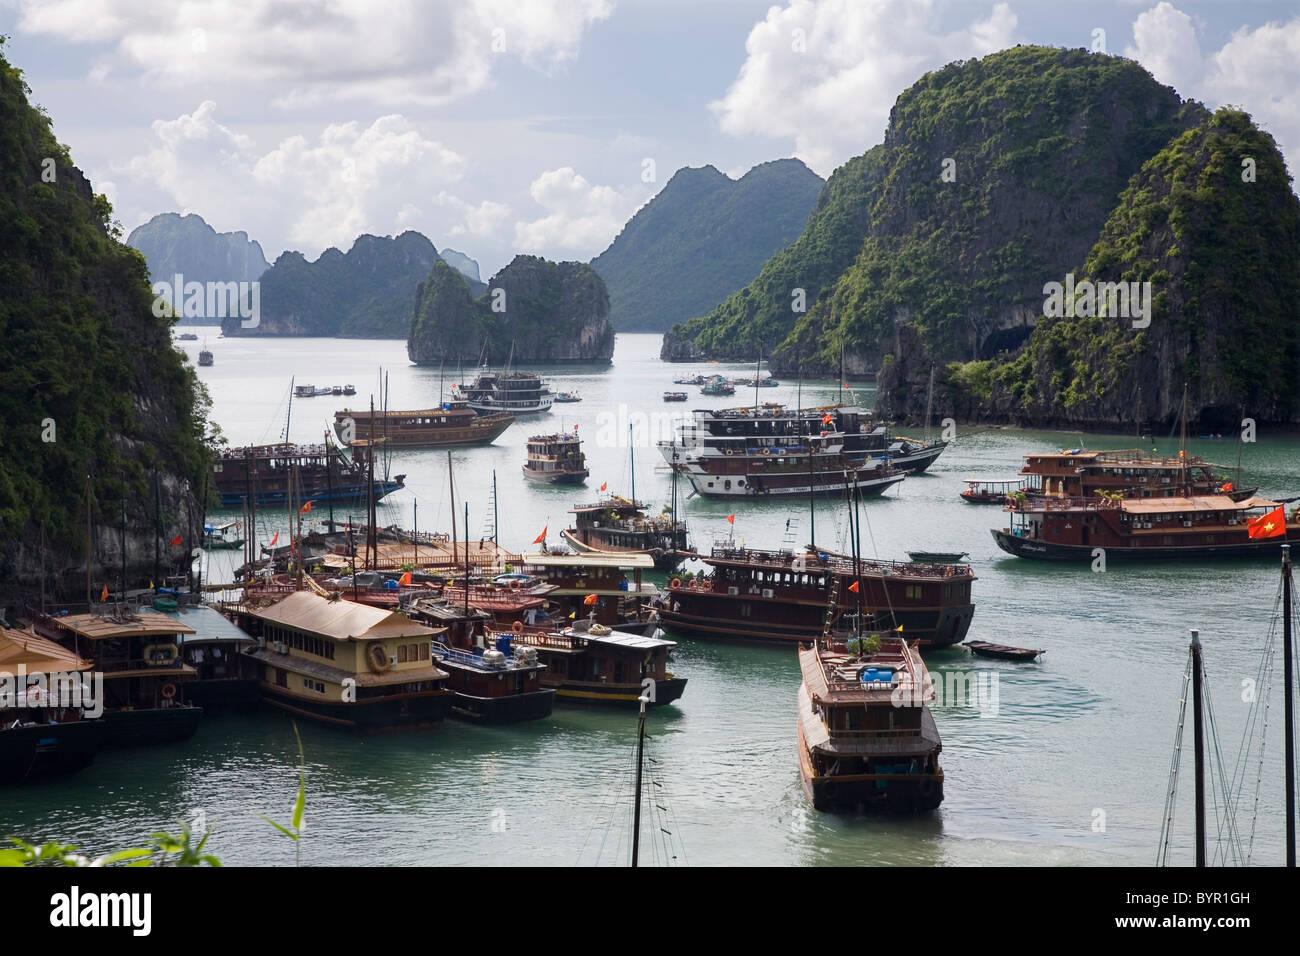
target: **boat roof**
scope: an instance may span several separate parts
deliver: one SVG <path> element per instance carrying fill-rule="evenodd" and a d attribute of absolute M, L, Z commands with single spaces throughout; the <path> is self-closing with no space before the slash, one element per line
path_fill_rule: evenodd
<path fill-rule="evenodd" d="M 89 670 L 94 666 L 92 662 L 82 659 L 72 651 L 31 631 L 7 628 L 0 628 L 0 671 L 14 673 L 20 665 L 30 674 L 47 674 L 55 672 L 84 671 Z"/>
<path fill-rule="evenodd" d="M 1227 495 L 1207 495 L 1203 496 L 1125 499 L 1119 501 L 1124 512 L 1135 513 L 1160 513 L 1171 512 L 1243 510 L 1264 507 L 1276 508 L 1281 506 L 1280 502 L 1255 496 L 1238 502 Z"/>
<path fill-rule="evenodd" d="M 445 632 L 446 628 L 432 628 L 412 621 L 402 613 L 345 600 L 329 600 L 309 591 L 297 591 L 266 608 L 255 608 L 248 611 L 250 617 L 342 641 L 414 637 L 431 637 Z"/>
<path fill-rule="evenodd" d="M 593 554 L 570 554 L 526 553 L 520 556 L 521 563 L 542 567 L 578 567 L 601 568 L 650 569 L 654 567 L 654 559 L 648 554 L 637 552 L 627 552 L 616 554 L 609 553 Z"/>
<path fill-rule="evenodd" d="M 238 526 L 243 522 L 236 520 L 230 521 L 218 524 L 205 524 L 204 529 L 206 533 L 221 531 L 225 531 Z"/>
<path fill-rule="evenodd" d="M 575 505 L 573 508 L 569 509 L 569 513 L 582 513 L 594 511 L 619 510 L 631 508 L 638 509 L 644 509 L 647 505 L 643 502 L 634 501 L 612 493 L 609 497 L 595 503 Z"/>
<path fill-rule="evenodd" d="M 588 632 L 573 632 L 573 636 L 584 638 L 591 642 L 643 650 L 677 647 L 676 642 L 658 638 L 650 637 L 612 630 L 609 634 L 592 634 Z"/>
<path fill-rule="evenodd" d="M 176 620 L 186 619 L 187 624 L 193 629 L 193 633 L 180 635 L 179 640 L 180 645 L 191 645 L 205 643 L 251 643 L 254 639 L 214 608 L 207 605 L 182 605 L 164 614 Z"/>
<path fill-rule="evenodd" d="M 410 410 L 391 410 L 375 409 L 373 412 L 367 409 L 358 410 L 344 409 L 335 412 L 335 420 L 341 420 L 351 418 L 399 418 L 409 416 L 438 415 L 447 411 L 460 410 L 473 411 L 468 408 L 467 402 L 461 398 L 436 407 Z"/>
<path fill-rule="evenodd" d="M 106 610 L 51 618 L 54 623 L 73 632 L 82 637 L 93 640 L 137 636 L 177 636 L 195 633 L 194 629 L 163 613 L 150 610 L 140 610 L 127 617 L 113 617 L 111 610 Z"/>

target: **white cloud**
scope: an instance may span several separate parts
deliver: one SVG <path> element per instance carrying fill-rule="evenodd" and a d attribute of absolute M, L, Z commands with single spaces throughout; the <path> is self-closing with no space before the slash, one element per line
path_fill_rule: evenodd
<path fill-rule="evenodd" d="M 217 104 L 207 100 L 190 114 L 153 123 L 154 145 L 115 170 L 119 190 L 128 179 L 138 192 L 161 193 L 157 207 L 201 214 L 217 228 L 238 228 L 264 241 L 271 256 L 281 242 L 312 256 L 331 244 L 346 249 L 363 231 L 384 235 L 415 227 L 437 242 L 453 220 L 424 212 L 418 204 L 425 197 L 448 196 L 447 187 L 460 180 L 466 163 L 460 155 L 424 135 L 401 114 L 380 117 L 367 126 L 348 122 L 327 126 L 316 137 L 290 136 L 263 153 L 250 138 L 217 121 Z"/>
<path fill-rule="evenodd" d="M 956 59 L 982 56 L 1013 44 L 1018 19 L 1006 3 L 996 3 L 987 16 L 953 32 L 942 32 L 931 0 L 790 0 L 785 7 L 770 7 L 765 19 L 753 27 L 746 42 L 747 57 L 738 76 L 722 98 L 711 105 L 724 131 L 737 135 L 752 134 L 794 139 L 794 154 L 822 175 L 881 140 L 896 95 L 924 73 Z"/>
<path fill-rule="evenodd" d="M 213 0 L 200 4 L 160 0 L 19 0 L 19 30 L 78 42 L 110 45 L 113 52 L 97 60 L 90 73 L 100 81 L 114 71 L 179 85 L 230 79 L 280 89 L 279 105 L 290 106 L 341 98 L 394 102 L 443 103 L 478 91 L 490 84 L 494 58 L 511 55 L 542 71 L 575 58 L 586 30 L 612 13 L 612 0 L 346 0 L 312 5 L 285 0 Z"/>
<path fill-rule="evenodd" d="M 570 166 L 544 172 L 532 182 L 529 192 L 533 199 L 548 212 L 546 216 L 530 221 L 520 221 L 515 223 L 515 245 L 520 252 L 541 253 L 550 248 L 578 252 L 582 258 L 589 258 L 599 253 L 611 242 L 640 203 L 639 198 L 607 186 L 593 185 Z"/>
<path fill-rule="evenodd" d="M 1202 100 L 1209 108 L 1230 104 L 1248 111 L 1256 123 L 1273 135 L 1287 160 L 1290 172 L 1296 176 L 1295 159 L 1300 156 L 1300 15 L 1285 23 L 1269 23 L 1256 28 L 1239 27 L 1219 50 L 1203 54 L 1193 20 L 1166 1 L 1139 15 L 1133 23 L 1134 41 L 1124 54 L 1141 62 L 1159 81 L 1171 85 L 1183 96 Z"/>
<path fill-rule="evenodd" d="M 466 234 L 483 237 L 493 235 L 509 216 L 511 208 L 505 204 L 489 200 L 485 200 L 476 205 L 465 201 L 443 190 L 433 199 L 436 205 L 453 209 L 463 220 L 452 226 L 447 235 L 462 235 Z"/>

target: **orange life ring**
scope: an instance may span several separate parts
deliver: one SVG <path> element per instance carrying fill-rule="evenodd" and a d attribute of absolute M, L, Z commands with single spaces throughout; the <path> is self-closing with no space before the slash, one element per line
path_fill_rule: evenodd
<path fill-rule="evenodd" d="M 511 579 L 509 586 L 511 591 L 517 591 L 521 589 L 521 585 L 518 579 Z"/>
<path fill-rule="evenodd" d="M 682 582 L 680 578 L 674 578 L 670 583 L 670 588 L 674 590 L 680 589 L 682 585 Z"/>
<path fill-rule="evenodd" d="M 524 627 L 521 621 L 515 620 L 512 625 L 512 630 L 515 634 L 519 634 L 523 632 Z"/>
<path fill-rule="evenodd" d="M 167 700 L 171 700 L 175 697 L 177 690 L 175 685 L 169 682 L 163 685 L 160 690 L 160 693 L 163 698 Z"/>

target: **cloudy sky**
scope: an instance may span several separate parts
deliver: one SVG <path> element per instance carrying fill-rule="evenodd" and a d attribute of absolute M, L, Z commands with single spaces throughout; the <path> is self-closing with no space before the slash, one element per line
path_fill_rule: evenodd
<path fill-rule="evenodd" d="M 585 261 L 605 248 L 626 221 L 680 166 L 712 164 L 734 177 L 765 160 L 796 155 L 823 176 L 880 140 L 896 94 L 929 69 L 1024 42 L 1097 49 L 1136 58 L 1161 81 L 1212 106 L 1241 105 L 1276 138 L 1293 167 L 1300 152 L 1300 14 L 1295 3 L 1257 0 L 1079 3 L 1039 0 L 789 0 L 784 5 L 739 0 L 411 0 L 0 0 L 0 34 L 8 34 L 7 57 L 20 69 L 79 166 L 108 194 L 126 231 L 165 211 L 196 212 L 220 231 L 243 230 L 261 242 L 269 260 L 293 248 L 313 258 L 330 245 L 347 250 L 360 232 L 389 235 L 411 228 L 479 260 L 487 277 L 518 252 Z"/>

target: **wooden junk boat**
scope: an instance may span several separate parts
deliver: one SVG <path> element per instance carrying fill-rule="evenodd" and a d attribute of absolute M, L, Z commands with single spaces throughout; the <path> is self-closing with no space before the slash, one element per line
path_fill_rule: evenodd
<path fill-rule="evenodd" d="M 395 410 L 357 410 L 345 409 L 335 412 L 334 428 L 341 441 L 349 442 L 349 428 L 352 438 L 369 435 L 373 423 L 374 434 L 384 436 L 387 446 L 394 448 L 427 448 L 489 444 L 502 434 L 515 420 L 512 415 L 500 412 L 476 413 L 465 400 L 452 400 L 431 409 L 399 411 Z"/>
<path fill-rule="evenodd" d="M 655 564 L 648 554 L 632 552 L 605 554 L 588 553 L 578 554 L 543 552 L 522 554 L 518 567 L 521 571 L 545 586 L 549 618 L 565 621 L 593 615 L 596 622 L 623 632 L 653 636 L 658 626 L 658 612 L 646 605 L 661 593 L 656 586 L 643 580 L 643 573 L 654 568 Z"/>
<path fill-rule="evenodd" d="M 95 666 L 60 645 L 32 632 L 0 627 L 0 710 L 0 785 L 65 775 L 79 771 L 92 762 L 102 743 L 106 722 L 95 717 L 94 687 L 86 680 Z M 28 681 L 38 678 L 42 681 L 38 688 Z"/>
<path fill-rule="evenodd" d="M 368 733 L 425 728 L 445 718 L 455 701 L 447 672 L 434 665 L 430 642 L 445 630 L 418 624 L 399 612 L 339 599 L 329 599 L 311 591 L 296 591 L 278 598 L 266 594 L 253 602 L 225 604 L 222 611 L 255 639 L 257 647 L 244 651 L 258 666 L 259 687 L 266 702 L 290 714 L 333 726 Z"/>
<path fill-rule="evenodd" d="M 855 562 L 847 556 L 818 551 L 800 553 L 729 547 L 716 547 L 699 558 L 713 569 L 712 574 L 685 581 L 674 579 L 659 611 L 664 627 L 700 639 L 789 642 L 812 640 L 849 611 L 861 595 L 862 627 L 887 631 L 902 626 L 907 637 L 929 647 L 946 647 L 964 640 L 975 609 L 970 596 L 974 573 L 971 566 L 863 561 L 855 572 Z M 855 579 L 860 583 L 858 593 L 849 592 Z"/>
<path fill-rule="evenodd" d="M 291 498 L 295 502 L 316 502 L 365 503 L 371 484 L 376 501 L 403 487 L 405 475 L 375 479 L 370 459 L 372 448 L 367 442 L 356 442 L 350 460 L 341 450 L 325 444 L 301 445 L 287 443 L 224 449 L 212 465 L 212 480 L 223 508 L 238 508 L 245 500 L 252 500 L 257 507 L 289 505 Z"/>
<path fill-rule="evenodd" d="M 569 512 L 575 516 L 574 527 L 561 531 L 561 537 L 573 550 L 581 554 L 623 556 L 641 554 L 649 556 L 658 570 L 671 572 L 690 554 L 685 521 L 675 520 L 670 514 L 646 515 L 647 504 L 615 495 L 594 502 L 576 505 Z"/>
<path fill-rule="evenodd" d="M 915 645 L 888 633 L 842 641 L 828 635 L 802 645 L 797 649 L 802 678 L 798 694 L 798 756 L 803 787 L 817 810 L 885 809 L 899 814 L 937 809 L 943 798 L 943 773 L 938 760 L 943 746 L 930 708 L 936 696 L 926 668 Z"/>
<path fill-rule="evenodd" d="M 661 706 L 672 703 L 682 696 L 687 680 L 667 671 L 668 657 L 676 642 L 641 635 L 625 633 L 588 619 L 576 620 L 572 626 L 558 631 L 517 625 L 508 631 L 487 631 L 491 641 L 505 636 L 514 644 L 535 648 L 539 661 L 547 667 L 541 678 L 542 686 L 555 689 L 558 702 L 573 704 L 636 707 L 652 680 L 654 691 L 650 706 Z"/>
<path fill-rule="evenodd" d="M 575 432 L 532 436 L 527 439 L 526 461 L 522 468 L 524 477 L 533 481 L 556 484 L 582 484 L 590 474 L 575 426 Z"/>
<path fill-rule="evenodd" d="M 1062 561 L 1092 561 L 1098 548 L 1103 550 L 1107 560 L 1207 559 L 1274 556 L 1278 544 L 1300 541 L 1300 522 L 1294 512 L 1288 519 L 1280 502 L 1254 497 L 1241 501 L 1222 494 L 1205 496 L 1136 498 L 1124 497 L 1033 497 L 1009 499 L 1004 509 L 1010 516 L 1010 526 L 991 531 L 1000 549 L 1018 557 Z"/>
<path fill-rule="evenodd" d="M 551 715 L 556 691 L 540 682 L 546 667 L 539 661 L 536 650 L 529 645 L 513 644 L 508 636 L 498 637 L 494 646 L 485 635 L 491 619 L 485 612 L 439 600 L 421 599 L 408 605 L 404 610 L 413 619 L 445 630 L 442 640 L 433 640 L 432 652 L 440 667 L 450 675 L 448 685 L 455 693 L 451 714 L 460 718 L 487 724 L 511 723 L 543 718 Z"/>
<path fill-rule="evenodd" d="M 1019 481 L 1028 495 L 1053 495 L 1063 497 L 1092 497 L 1104 494 L 1128 497 L 1179 497 L 1226 494 L 1235 500 L 1244 500 L 1254 496 L 1257 487 L 1238 488 L 1239 478 L 1229 477 L 1229 472 L 1239 473 L 1241 469 L 1213 464 L 1197 456 L 1153 456 L 1134 449 L 1098 451 L 1076 448 L 1054 453 L 1026 455 Z"/>
<path fill-rule="evenodd" d="M 685 474 L 698 458 L 721 455 L 762 455 L 765 449 L 772 456 L 806 453 L 814 438 L 832 438 L 841 454 L 851 461 L 887 457 L 891 466 L 907 473 L 921 472 L 930 466 L 945 449 L 947 442 L 942 440 L 930 441 L 894 436 L 888 424 L 874 424 L 870 412 L 856 406 L 834 405 L 811 408 L 789 408 L 769 402 L 765 405 L 713 410 L 700 409 L 693 411 L 693 420 L 682 425 L 675 439 L 657 443 L 661 453 L 670 466 Z"/>
<path fill-rule="evenodd" d="M 194 668 L 182 662 L 179 646 L 181 637 L 195 634 L 194 629 L 168 615 L 127 604 L 97 604 L 88 613 L 35 616 L 34 630 L 93 663 L 93 670 L 103 675 L 104 746 L 123 746 L 168 743 L 189 739 L 197 731 L 203 709 L 186 702 L 186 686 L 198 676 Z"/>

